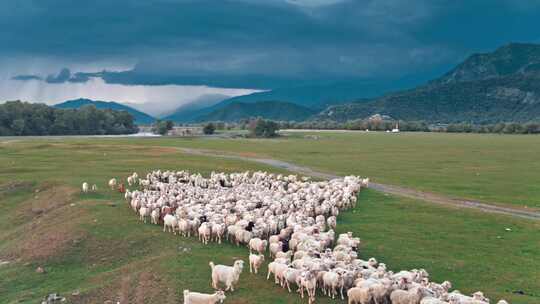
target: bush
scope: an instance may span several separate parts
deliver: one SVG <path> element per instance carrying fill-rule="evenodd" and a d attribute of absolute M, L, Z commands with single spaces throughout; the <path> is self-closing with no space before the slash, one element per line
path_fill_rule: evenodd
<path fill-rule="evenodd" d="M 258 120 L 253 121 L 248 125 L 250 132 L 251 135 L 255 137 L 261 137 L 268 138 L 277 136 L 277 133 L 276 133 L 279 129 L 279 125 L 275 122 L 268 120 L 260 119 L 256 119 Z"/>
<path fill-rule="evenodd" d="M 166 135 L 170 129 L 171 130 L 174 126 L 174 123 L 171 121 L 170 120 L 164 121 L 157 120 L 154 124 L 152 128 L 153 133 L 162 135 Z"/>
<path fill-rule="evenodd" d="M 207 123 L 203 128 L 203 133 L 207 135 L 211 135 L 214 134 L 216 128 L 214 124 L 212 123 Z"/>

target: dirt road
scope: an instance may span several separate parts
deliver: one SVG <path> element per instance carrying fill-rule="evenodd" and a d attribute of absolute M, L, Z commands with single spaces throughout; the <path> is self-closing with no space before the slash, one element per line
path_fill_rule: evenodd
<path fill-rule="evenodd" d="M 467 208 L 479 210 L 485 212 L 503 214 L 533 220 L 540 220 L 540 213 L 538 212 L 524 210 L 515 208 L 499 206 L 495 204 L 489 204 L 476 201 L 448 197 L 438 194 L 397 186 L 370 182 L 370 188 L 381 192 L 405 197 L 442 205 L 449 205 L 462 208 Z M 330 173 L 317 171 L 310 168 L 274 159 L 249 157 L 222 152 L 196 149 L 186 148 L 177 148 L 183 152 L 189 154 L 199 155 L 255 162 L 283 169 L 303 175 L 324 179 L 332 179 L 340 176 Z"/>

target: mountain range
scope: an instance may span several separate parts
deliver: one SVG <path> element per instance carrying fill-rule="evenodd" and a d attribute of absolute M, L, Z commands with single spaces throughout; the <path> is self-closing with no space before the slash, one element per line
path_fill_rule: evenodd
<path fill-rule="evenodd" d="M 149 124 L 153 123 L 156 119 L 148 114 L 144 113 L 133 108 L 120 103 L 109 101 L 94 101 L 94 100 L 79 98 L 81 99 L 69 100 L 52 106 L 56 108 L 67 109 L 76 109 L 88 105 L 94 105 L 98 109 L 108 109 L 122 111 L 126 111 L 132 115 L 135 119 L 135 123 L 140 124 Z"/>
<path fill-rule="evenodd" d="M 275 101 L 262 101 L 251 103 L 237 102 L 231 103 L 221 108 L 215 110 L 207 114 L 202 115 L 196 118 L 196 122 L 213 121 L 218 121 L 231 122 L 252 117 L 263 117 L 267 119 L 285 121 L 303 121 L 315 114 L 319 112 L 318 111 L 289 102 Z"/>
<path fill-rule="evenodd" d="M 288 103 L 288 108 L 294 109 L 298 106 L 304 107 L 316 112 L 319 112 L 331 105 L 341 104 L 358 100 L 359 97 L 366 98 L 379 96 L 391 90 L 395 90 L 413 86 L 418 81 L 411 78 L 403 78 L 399 79 L 382 79 L 375 81 L 367 81 L 362 79 L 307 86 L 294 86 L 283 88 L 279 88 L 225 99 L 205 107 L 199 107 L 195 110 L 190 104 L 190 107 L 181 107 L 171 114 L 167 115 L 162 119 L 170 119 L 177 122 L 193 122 L 200 121 L 209 117 L 213 117 L 216 115 L 209 115 L 213 112 L 223 113 L 229 111 L 234 111 L 238 113 L 238 106 L 234 104 L 241 103 L 245 108 L 250 104 L 261 102 L 280 102 L 281 109 L 284 109 Z M 291 116 L 285 113 L 282 115 L 272 115 L 278 120 L 286 120 Z M 240 118 L 249 118 L 249 111 L 244 111 L 246 116 Z M 301 120 L 301 117 L 296 117 L 296 121 Z M 254 110 L 257 107 L 249 107 Z"/>
<path fill-rule="evenodd" d="M 390 116 L 396 119 L 447 123 L 456 122 L 488 123 L 503 122 L 519 122 L 536 121 L 540 119 L 540 44 L 524 44 L 512 43 L 504 46 L 490 53 L 474 54 L 446 74 L 423 85 L 410 90 L 401 91 L 365 101 L 329 107 L 312 119 L 325 119 L 341 121 L 368 117 L 376 113 Z"/>
<path fill-rule="evenodd" d="M 216 96 L 184 105 L 162 118 L 180 122 L 235 121 L 251 117 L 263 117 L 268 119 L 293 121 L 312 120 L 326 120 L 343 121 L 367 118 L 376 114 L 389 116 L 395 119 L 410 121 L 414 120 L 436 123 L 466 122 L 477 123 L 540 121 L 540 44 L 513 43 L 501 47 L 492 52 L 472 55 L 442 76 L 418 85 L 404 79 L 400 82 L 391 84 L 387 81 L 368 82 L 359 80 L 321 85 L 291 87 L 271 90 L 230 98 Z M 60 104 L 56 107 L 78 107 L 92 102 L 99 108 L 122 109 L 134 114 L 138 123 L 151 123 L 155 118 L 119 103 L 94 101 L 81 99 Z"/>

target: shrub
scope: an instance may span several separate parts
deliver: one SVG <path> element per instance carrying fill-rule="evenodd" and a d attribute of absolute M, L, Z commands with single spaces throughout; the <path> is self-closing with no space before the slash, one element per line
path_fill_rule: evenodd
<path fill-rule="evenodd" d="M 203 128 L 203 133 L 207 135 L 215 134 L 214 133 L 216 128 L 214 124 L 212 123 L 207 123 Z"/>

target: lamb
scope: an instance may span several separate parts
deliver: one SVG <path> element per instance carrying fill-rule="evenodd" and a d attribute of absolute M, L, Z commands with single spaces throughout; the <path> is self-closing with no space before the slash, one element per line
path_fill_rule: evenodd
<path fill-rule="evenodd" d="M 421 299 L 422 299 L 423 293 L 423 292 L 422 288 L 418 287 L 407 291 L 403 290 L 394 290 L 390 295 L 390 299 L 392 304 L 419 304 Z"/>
<path fill-rule="evenodd" d="M 87 182 L 83 182 L 82 187 L 82 191 L 83 193 L 87 193 L 89 190 L 89 184 Z"/>
<path fill-rule="evenodd" d="M 208 262 L 211 268 L 212 274 L 211 273 L 212 281 L 212 286 L 214 289 L 218 289 L 218 284 L 223 283 L 226 287 L 225 291 L 230 291 L 228 290 L 234 291 L 234 286 L 238 281 L 241 273 L 243 269 L 243 260 L 236 260 L 232 266 L 216 265 L 212 262 Z"/>
<path fill-rule="evenodd" d="M 96 184 L 93 184 L 91 187 L 91 191 L 93 192 L 97 192 L 98 188 Z"/>
<path fill-rule="evenodd" d="M 111 190 L 115 190 L 117 183 L 117 182 L 116 178 L 113 178 L 109 180 L 108 184 L 111 189 Z"/>
<path fill-rule="evenodd" d="M 266 247 L 268 243 L 266 240 L 262 240 L 259 238 L 254 238 L 249 241 L 249 245 L 250 253 L 252 250 L 260 254 L 264 253 L 266 251 Z"/>
<path fill-rule="evenodd" d="M 206 294 L 195 292 L 191 292 L 188 290 L 184 290 L 183 295 L 184 293 L 184 304 L 208 304 L 223 303 L 223 302 L 226 298 L 224 292 L 220 290 L 213 294 Z"/>
<path fill-rule="evenodd" d="M 250 269 L 250 273 L 254 273 L 257 274 L 258 272 L 258 270 L 264 261 L 264 255 L 260 254 L 252 254 L 250 253 L 249 257 Z"/>

